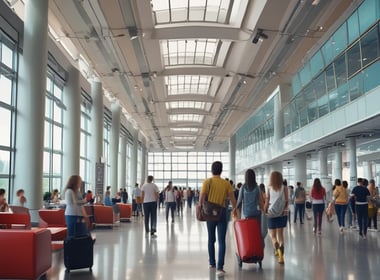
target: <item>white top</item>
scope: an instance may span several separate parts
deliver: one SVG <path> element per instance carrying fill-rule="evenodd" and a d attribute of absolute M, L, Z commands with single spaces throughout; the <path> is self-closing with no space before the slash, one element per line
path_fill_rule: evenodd
<path fill-rule="evenodd" d="M 159 190 L 156 184 L 152 183 L 145 183 L 142 187 L 142 189 L 141 189 L 144 193 L 144 199 L 143 203 L 154 202 L 156 201 L 156 193 L 159 193 Z"/>
<path fill-rule="evenodd" d="M 165 193 L 166 198 L 166 202 L 176 202 L 176 191 L 166 191 L 166 195 Z"/>
<path fill-rule="evenodd" d="M 71 189 L 67 189 L 65 192 L 65 200 L 66 202 L 65 215 L 72 216 L 83 216 L 82 212 L 83 213 L 81 208 L 83 203 L 82 202 L 81 195 L 79 191 L 76 193 Z"/>
<path fill-rule="evenodd" d="M 270 205 L 274 203 L 280 196 L 280 195 L 283 190 L 284 186 L 283 185 L 279 191 L 275 191 L 271 186 L 268 186 L 268 189 L 270 198 L 269 203 Z"/>
<path fill-rule="evenodd" d="M 132 197 L 134 198 L 132 199 L 136 199 L 136 197 L 141 197 L 141 189 L 137 187 L 135 187 L 133 193 Z"/>

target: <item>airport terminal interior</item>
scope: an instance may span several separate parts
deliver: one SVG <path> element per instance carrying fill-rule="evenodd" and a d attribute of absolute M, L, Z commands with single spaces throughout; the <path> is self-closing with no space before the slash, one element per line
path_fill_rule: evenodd
<path fill-rule="evenodd" d="M 18 205 L 18 190 L 23 189 L 31 227 L 41 226 L 40 210 L 65 208 L 64 194 L 66 184 L 71 175 L 80 175 L 82 179 L 81 194 L 91 190 L 97 203 L 101 204 L 107 185 L 113 198 L 122 188 L 128 192 L 130 205 L 135 185 L 142 186 L 150 174 L 161 192 L 171 180 L 174 186 L 199 191 L 204 180 L 211 176 L 211 164 L 217 160 L 223 163 L 222 177 L 231 180 L 235 186 L 245 181 L 244 172 L 250 168 L 255 171 L 257 182 L 268 186 L 271 171 L 280 171 L 291 187 L 301 181 L 308 194 L 315 178 L 319 178 L 327 191 L 326 204 L 332 199 L 334 179 L 346 180 L 350 191 L 356 186 L 358 178 L 373 179 L 377 189 L 380 178 L 380 0 L 55 0 L 0 0 L 0 176 L 0 186 L 9 205 Z M 184 204 L 183 215 L 176 216 L 174 223 L 166 222 L 164 208 L 158 211 L 157 238 L 146 237 L 142 217 L 131 216 L 128 220 L 105 226 L 95 226 L 91 233 L 96 237 L 92 273 L 85 269 L 65 272 L 62 247 L 53 246 L 52 262 L 45 276 L 49 279 L 212 279 L 217 275 L 208 265 L 206 224 L 195 220 L 195 204 L 190 208 Z M 321 236 L 313 232 L 312 214 L 309 209 L 304 224 L 294 224 L 292 218 L 285 229 L 285 265 L 278 264 L 267 236 L 262 270 L 255 264 L 244 264 L 240 270 L 236 258 L 236 244 L 232 220 L 227 230 L 226 279 L 376 279 L 379 274 L 378 231 L 371 227 L 366 239 L 359 238 L 357 228 L 347 225 L 341 233 L 336 220 L 330 222 L 324 217 Z M 0 229 L 0 237 L 9 238 L 7 229 Z M 51 201 L 54 189 L 58 192 L 57 201 Z M 0 264 L 0 278 L 4 278 Z"/>

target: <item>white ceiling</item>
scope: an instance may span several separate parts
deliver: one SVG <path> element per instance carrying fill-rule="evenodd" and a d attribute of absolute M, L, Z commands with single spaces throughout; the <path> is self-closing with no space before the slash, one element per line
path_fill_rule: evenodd
<path fill-rule="evenodd" d="M 105 90 L 120 102 L 126 114 L 132 118 L 147 138 L 149 151 L 207 150 L 214 151 L 223 151 L 227 149 L 229 139 L 251 114 L 262 105 L 278 84 L 289 85 L 291 76 L 302 66 L 302 62 L 310 50 L 326 32 L 354 1 L 342 0 L 323 0 L 319 1 L 305 0 L 235 0 L 231 15 L 231 24 L 224 24 L 201 22 L 185 22 L 155 25 L 151 0 L 49 0 L 49 24 L 59 38 L 60 42 L 73 49 L 73 56 L 82 56 L 89 64 L 88 78 L 98 76 Z M 165 67 L 160 47 L 160 40 L 180 40 L 203 39 L 219 39 L 222 45 L 215 65 L 193 65 L 189 64 Z M 206 95 L 190 93 L 169 96 L 165 78 L 174 75 L 212 76 L 209 90 Z M 213 105 L 207 110 L 186 108 L 168 109 L 166 105 L 167 101 L 192 101 L 209 102 Z M 268 38 L 256 44 L 251 42 L 259 28 L 263 29 Z M 183 121 L 174 123 L 169 121 L 173 114 L 184 114 Z M 200 123 L 192 122 L 192 114 L 201 115 L 203 119 Z M 190 132 L 170 128 L 193 128 Z"/>

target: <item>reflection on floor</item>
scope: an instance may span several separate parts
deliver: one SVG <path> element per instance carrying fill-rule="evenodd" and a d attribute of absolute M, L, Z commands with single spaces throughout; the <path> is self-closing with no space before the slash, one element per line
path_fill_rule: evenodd
<path fill-rule="evenodd" d="M 163 208 L 159 211 L 157 235 L 156 239 L 146 238 L 142 217 L 134 217 L 130 223 L 121 223 L 120 227 L 108 228 L 98 228 L 93 231 L 97 238 L 94 250 L 94 264 L 92 274 L 88 269 L 76 270 L 66 273 L 63 261 L 63 250 L 53 252 L 53 265 L 47 275 L 47 279 L 162 279 L 166 280 L 175 279 L 216 279 L 215 272 L 208 269 L 207 236 L 206 224 L 199 222 L 195 219 L 195 209 L 184 209 L 183 216 L 177 217 L 174 224 L 166 222 Z M 324 219 L 322 236 L 315 236 L 312 231 L 312 220 L 307 220 L 303 225 L 291 223 L 286 229 L 285 264 L 280 266 L 275 259 L 269 237 L 267 236 L 262 271 L 254 264 L 243 264 L 243 270 L 239 269 L 235 255 L 236 247 L 231 222 L 228 230 L 226 261 L 225 269 L 227 273 L 223 279 L 366 279 L 379 279 L 380 271 L 380 256 L 378 249 L 378 237 L 379 233 L 370 231 L 366 240 L 360 238 L 357 230 L 346 230 L 344 234 L 339 233 L 336 221 L 329 223 Z"/>

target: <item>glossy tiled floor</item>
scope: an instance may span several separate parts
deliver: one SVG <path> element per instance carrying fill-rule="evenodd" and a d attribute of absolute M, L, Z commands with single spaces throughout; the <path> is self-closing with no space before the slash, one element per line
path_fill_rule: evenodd
<path fill-rule="evenodd" d="M 142 218 L 133 218 L 130 223 L 121 223 L 120 227 L 108 228 L 98 228 L 93 231 L 97 238 L 94 248 L 94 264 L 92 274 L 88 269 L 76 270 L 66 273 L 63 262 L 63 250 L 53 252 L 53 266 L 47 274 L 47 279 L 162 279 L 166 280 L 175 279 L 215 279 L 215 272 L 208 270 L 207 237 L 206 224 L 198 222 L 195 218 L 195 209 L 185 209 L 183 217 L 177 217 L 174 224 L 166 224 L 163 208 L 159 212 L 157 238 L 145 237 Z M 357 231 L 348 230 L 343 234 L 339 234 L 336 222 L 329 223 L 324 219 L 322 236 L 315 236 L 312 231 L 312 221 L 306 221 L 304 225 L 292 224 L 286 228 L 285 264 L 281 265 L 277 263 L 270 245 L 269 235 L 267 236 L 265 254 L 262 271 L 254 264 L 243 264 L 243 269 L 239 270 L 235 255 L 235 240 L 230 222 L 227 239 L 226 272 L 224 279 L 345 279 L 353 280 L 360 279 L 380 279 L 380 260 L 378 236 L 380 232 L 369 232 L 367 240 L 360 239 Z"/>

